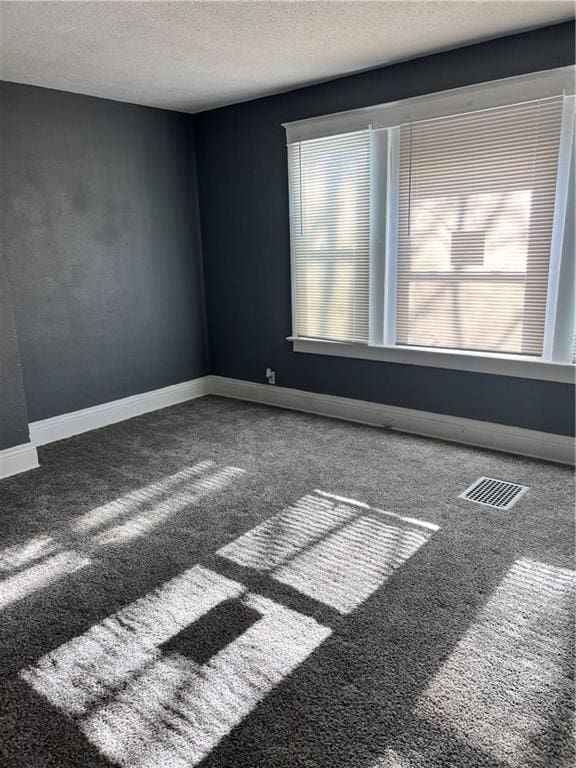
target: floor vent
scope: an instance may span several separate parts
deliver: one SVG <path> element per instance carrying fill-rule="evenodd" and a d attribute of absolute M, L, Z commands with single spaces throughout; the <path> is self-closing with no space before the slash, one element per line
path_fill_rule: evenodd
<path fill-rule="evenodd" d="M 481 477 L 476 481 L 458 497 L 472 502 L 499 509 L 508 510 L 529 490 L 529 487 L 509 482 L 487 477 Z"/>

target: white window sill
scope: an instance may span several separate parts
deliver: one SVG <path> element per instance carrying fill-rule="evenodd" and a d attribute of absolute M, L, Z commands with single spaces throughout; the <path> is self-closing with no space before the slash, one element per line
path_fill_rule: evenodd
<path fill-rule="evenodd" d="M 373 346 L 321 340 L 288 337 L 288 341 L 293 342 L 293 352 L 383 361 L 403 364 L 460 370 L 474 372 L 575 384 L 575 367 L 571 364 L 542 361 L 532 357 L 525 357 L 445 350 L 433 350 L 422 348 Z"/>

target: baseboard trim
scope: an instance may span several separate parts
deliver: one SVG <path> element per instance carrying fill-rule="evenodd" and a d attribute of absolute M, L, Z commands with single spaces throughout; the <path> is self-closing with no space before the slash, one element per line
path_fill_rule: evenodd
<path fill-rule="evenodd" d="M 36 447 L 30 442 L 5 449 L 0 451 L 0 479 L 8 478 L 12 476 L 38 467 L 39 465 Z"/>
<path fill-rule="evenodd" d="M 574 440 L 570 437 L 459 417 L 438 414 L 348 398 L 216 376 L 206 376 L 194 380 L 110 402 L 29 424 L 31 443 L 0 451 L 0 479 L 38 466 L 36 447 L 60 440 L 183 402 L 211 394 L 396 430 L 438 439 L 571 465 L 575 463 Z"/>
<path fill-rule="evenodd" d="M 409 409 L 382 404 L 334 396 L 216 376 L 211 376 L 210 392 L 217 395 L 366 424 L 448 441 L 571 465 L 575 463 L 574 440 L 570 437 L 476 420 Z"/>
<path fill-rule="evenodd" d="M 41 446 L 115 423 L 206 395 L 210 392 L 210 376 L 200 378 L 148 392 L 38 421 L 29 424 L 31 441 L 34 446 Z"/>

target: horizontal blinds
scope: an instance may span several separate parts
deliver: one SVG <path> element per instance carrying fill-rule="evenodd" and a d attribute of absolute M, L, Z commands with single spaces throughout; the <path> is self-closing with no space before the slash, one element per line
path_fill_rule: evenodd
<path fill-rule="evenodd" d="M 397 340 L 398 344 L 531 355 L 542 355 L 563 97 L 554 98 L 404 125 L 400 128 L 400 163 L 397 298 Z"/>
<path fill-rule="evenodd" d="M 289 145 L 289 162 L 291 217 L 291 234 L 296 335 L 302 337 L 366 343 L 368 339 L 370 167 L 370 139 L 368 130 L 353 133 L 312 140 Z"/>

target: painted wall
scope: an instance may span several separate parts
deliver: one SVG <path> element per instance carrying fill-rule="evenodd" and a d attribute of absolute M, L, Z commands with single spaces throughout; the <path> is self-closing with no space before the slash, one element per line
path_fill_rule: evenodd
<path fill-rule="evenodd" d="M 0 135 L 1 141 L 0 202 L 4 247 L 11 277 L 13 301 L 30 422 L 202 376 L 208 372 L 203 280 L 193 136 L 187 115 L 4 82 L 0 86 Z"/>
<path fill-rule="evenodd" d="M 291 332 L 287 163 L 284 131 L 282 123 L 574 63 L 574 24 L 567 23 L 415 60 L 271 97 L 204 113 L 194 117 L 207 297 L 208 321 L 212 373 L 252 381 L 263 381 L 266 366 L 275 367 L 279 385 L 563 434 L 574 434 L 574 389 L 572 385 L 404 365 L 294 353 L 286 338 Z"/>
<path fill-rule="evenodd" d="M 5 258 L 0 250 L 0 450 L 25 443 L 29 441 L 28 419 L 23 387 L 22 375 L 7 272 L 7 264 Z"/>

